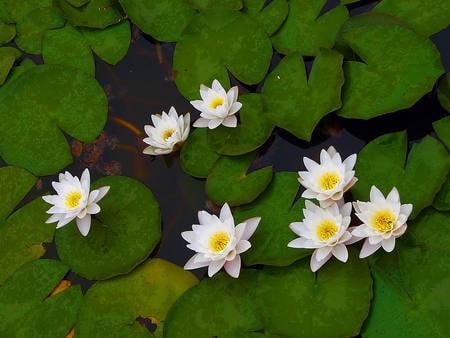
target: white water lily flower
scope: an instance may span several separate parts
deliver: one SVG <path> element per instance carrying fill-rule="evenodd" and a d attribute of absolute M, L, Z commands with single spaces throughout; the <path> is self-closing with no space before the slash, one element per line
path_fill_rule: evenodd
<path fill-rule="evenodd" d="M 190 114 L 180 115 L 179 117 L 174 107 L 171 107 L 167 115 L 163 110 L 162 114 L 153 114 L 151 118 L 154 126 L 149 125 L 145 125 L 144 129 L 148 137 L 143 140 L 148 146 L 143 150 L 143 154 L 156 155 L 168 154 L 179 149 L 180 147 L 188 137 L 190 129 Z"/>
<path fill-rule="evenodd" d="M 44 201 L 53 205 L 46 213 L 53 214 L 45 223 L 51 223 L 58 222 L 56 226 L 57 230 L 75 219 L 78 229 L 83 236 L 87 236 L 89 232 L 91 224 L 91 215 L 99 213 L 101 209 L 97 202 L 103 198 L 109 190 L 110 186 L 105 186 L 90 192 L 90 177 L 89 170 L 85 169 L 82 174 L 81 180 L 77 177 L 72 175 L 67 171 L 63 174 L 59 174 L 59 182 L 52 182 L 53 187 L 58 195 L 51 195 L 43 196 Z"/>
<path fill-rule="evenodd" d="M 227 93 L 218 80 L 214 80 L 212 84 L 212 88 L 208 88 L 202 84 L 200 87 L 200 93 L 202 100 L 196 100 L 190 102 L 195 108 L 201 112 L 199 119 L 194 122 L 194 127 L 207 127 L 212 130 L 222 124 L 227 127 L 237 127 L 237 117 L 234 115 L 241 109 L 242 105 L 240 102 L 237 102 L 238 96 L 238 86 L 232 87 Z"/>
<path fill-rule="evenodd" d="M 385 198 L 379 189 L 372 185 L 370 193 L 370 202 L 362 202 L 358 201 L 353 203 L 357 217 L 364 223 L 352 230 L 352 235 L 360 239 L 366 238 L 360 253 L 360 258 L 364 258 L 369 256 L 375 252 L 381 247 L 387 252 L 391 252 L 395 246 L 395 239 L 404 234 L 407 228 L 406 222 L 413 209 L 413 204 L 401 204 L 398 190 L 394 187 Z"/>
<path fill-rule="evenodd" d="M 351 243 L 352 236 L 348 227 L 351 221 L 351 213 L 352 207 L 351 203 L 347 203 L 340 207 L 335 203 L 326 208 L 322 208 L 307 200 L 306 199 L 305 204 L 306 209 L 303 209 L 304 218 L 302 222 L 295 222 L 290 224 L 290 229 L 300 237 L 288 243 L 288 247 L 297 248 L 315 249 L 311 257 L 310 264 L 311 270 L 314 272 L 321 268 L 332 256 L 343 262 L 347 262 L 348 256 L 346 245 Z"/>
<path fill-rule="evenodd" d="M 235 226 L 234 219 L 228 204 L 224 204 L 220 212 L 220 218 L 205 211 L 199 211 L 198 215 L 199 223 L 192 226 L 193 231 L 186 231 L 181 234 L 184 239 L 190 243 L 186 246 L 197 253 L 183 266 L 187 270 L 195 269 L 208 266 L 208 276 L 211 277 L 223 267 L 228 274 L 234 278 L 238 278 L 241 267 L 241 261 L 240 254 L 248 250 L 251 246 L 249 239 L 255 231 L 261 219 L 260 217 L 251 218 Z"/>
<path fill-rule="evenodd" d="M 320 207 L 327 207 L 339 201 L 343 198 L 343 194 L 353 186 L 357 181 L 353 168 L 356 161 L 357 155 L 353 154 L 342 161 L 340 154 L 336 151 L 334 147 L 330 146 L 328 150 L 322 149 L 320 155 L 320 164 L 306 157 L 302 158 L 307 171 L 299 171 L 299 182 L 307 189 L 303 192 L 302 197 L 310 199 L 317 199 L 320 203 Z"/>

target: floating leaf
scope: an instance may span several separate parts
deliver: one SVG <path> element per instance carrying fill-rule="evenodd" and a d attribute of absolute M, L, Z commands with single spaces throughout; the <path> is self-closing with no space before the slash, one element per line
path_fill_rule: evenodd
<path fill-rule="evenodd" d="M 304 204 L 303 200 L 294 203 L 299 189 L 299 183 L 297 179 L 297 174 L 292 172 L 281 172 L 275 174 L 271 183 L 262 195 L 252 203 L 238 208 L 234 212 L 235 218 L 238 223 L 252 217 L 262 217 L 261 221 L 255 233 L 250 240 L 252 245 L 252 249 L 243 254 L 244 262 L 248 265 L 260 264 L 273 265 L 288 265 L 301 258 L 311 254 L 310 250 L 288 248 L 287 244 L 297 237 L 289 227 L 290 223 L 301 220 L 303 216 L 302 211 Z"/>
<path fill-rule="evenodd" d="M 78 286 L 69 288 L 57 294 L 51 294 L 60 281 L 69 270 L 61 262 L 54 260 L 37 260 L 23 266 L 0 287 L 0 337 L 36 337 L 45 335 L 45 337 L 64 337 L 70 330 L 75 323 L 82 298 L 81 290 Z"/>
<path fill-rule="evenodd" d="M 113 65 L 117 64 L 127 54 L 131 38 L 130 21 L 124 21 L 120 23 L 101 30 L 85 28 L 81 30 L 88 44 L 99 57 L 106 62 Z"/>
<path fill-rule="evenodd" d="M 341 30 L 341 38 L 363 61 L 346 61 L 344 67 L 346 80 L 343 89 L 343 106 L 339 113 L 342 117 L 367 119 L 402 109 L 408 108 L 418 101 L 421 97 L 432 89 L 434 84 L 443 71 L 438 50 L 430 40 L 418 34 L 411 29 L 397 23 L 396 19 L 385 15 L 372 13 L 353 17 L 344 24 Z"/>
<path fill-rule="evenodd" d="M 239 113 L 240 122 L 236 128 L 230 128 L 222 126 L 212 130 L 207 130 L 208 142 L 217 153 L 231 156 L 244 154 L 255 150 L 265 143 L 270 136 L 273 129 L 272 123 L 267 120 L 263 111 L 264 109 L 261 95 L 254 93 L 240 96 L 239 99 L 243 106 Z"/>
<path fill-rule="evenodd" d="M 73 6 L 78 7 L 80 7 L 86 4 L 92 0 L 66 0 L 67 2 Z"/>
<path fill-rule="evenodd" d="M 16 60 L 17 59 L 21 56 L 21 53 L 16 49 L 12 47 L 0 47 L 0 87 L 4 83 Z"/>
<path fill-rule="evenodd" d="M 207 141 L 207 132 L 205 128 L 197 128 L 192 132 L 181 150 L 180 159 L 181 165 L 184 171 L 193 177 L 206 178 L 209 172 L 214 164 L 220 156 L 212 148 Z"/>
<path fill-rule="evenodd" d="M 286 20 L 280 30 L 273 36 L 272 41 L 275 49 L 279 52 L 285 54 L 298 53 L 305 55 L 313 56 L 319 53 L 321 48 L 332 48 L 338 32 L 343 23 L 348 19 L 348 12 L 345 6 L 339 5 L 321 16 L 320 13 L 327 1 L 325 0 L 290 0 L 289 3 L 290 10 Z"/>
<path fill-rule="evenodd" d="M 441 213 L 429 208 L 421 214 L 414 223 L 409 226 L 405 236 L 397 242 L 396 252 L 381 255 L 372 269 L 374 280 L 374 299 L 369 317 L 363 331 L 363 336 L 368 338 L 377 337 L 446 337 L 450 329 L 448 318 L 450 299 L 448 291 L 448 282 L 450 278 L 450 258 L 448 248 L 450 244 L 449 236 L 444 236 L 450 232 L 450 218 L 448 213 Z"/>
<path fill-rule="evenodd" d="M 98 336 L 100 332 L 103 337 L 149 337 L 149 332 L 135 320 L 139 317 L 150 318 L 153 323 L 158 325 L 155 333 L 158 337 L 162 332 L 162 325 L 170 308 L 179 296 L 197 283 L 196 277 L 192 274 L 173 264 L 163 260 L 155 258 L 148 261 L 129 274 L 125 276 L 102 282 L 96 283 L 86 294 L 75 331 L 78 337 L 93 337 Z"/>
<path fill-rule="evenodd" d="M 87 237 L 82 237 L 74 221 L 55 232 L 55 241 L 59 257 L 74 271 L 85 278 L 98 280 L 110 278 L 117 275 L 127 273 L 144 260 L 158 244 L 161 234 L 161 223 L 159 205 L 151 191 L 141 183 L 130 178 L 121 176 L 108 176 L 95 182 L 93 189 L 103 186 L 110 186 L 110 192 L 100 201 L 101 212 L 92 219 L 91 229 Z"/>
<path fill-rule="evenodd" d="M 433 123 L 433 128 L 439 137 L 447 147 L 448 148 L 450 149 L 450 116 L 441 119 Z"/>
<path fill-rule="evenodd" d="M 16 34 L 16 30 L 15 25 L 5 23 L 0 20 L 0 46 L 9 42 L 14 38 Z"/>
<path fill-rule="evenodd" d="M 449 73 L 448 73 L 438 81 L 438 98 L 443 108 L 444 107 L 450 114 L 450 92 Z"/>
<path fill-rule="evenodd" d="M 41 54 L 42 50 L 42 42 L 44 34 L 47 30 L 59 28 L 64 26 L 65 20 L 62 16 L 60 11 L 53 7 L 44 7 L 33 10 L 23 17 L 17 24 L 17 33 L 18 35 L 15 41 L 19 48 L 28 53 L 33 54 Z"/>
<path fill-rule="evenodd" d="M 437 209 L 443 211 L 445 210 L 450 211 L 450 178 L 448 175 L 446 181 L 439 192 L 436 196 L 433 205 Z M 450 117 L 446 117 L 433 123 L 433 127 L 439 137 L 444 143 L 449 150 L 450 148 Z"/>
<path fill-rule="evenodd" d="M 289 6 L 287 0 L 272 0 L 264 8 L 265 0 L 244 0 L 245 4 L 245 12 L 249 14 L 257 21 L 261 24 L 267 33 L 267 34 L 272 35 L 278 30 L 286 18 L 288 14 L 289 10 Z"/>
<path fill-rule="evenodd" d="M 145 33 L 160 41 L 170 42 L 174 41 L 178 41 L 180 35 L 183 30 L 188 24 L 196 12 L 185 0 L 153 0 L 149 1 L 135 0 L 118 0 L 130 19 L 136 25 Z"/>
<path fill-rule="evenodd" d="M 199 98 L 199 88 L 201 84 L 210 85 L 214 79 L 218 79 L 225 88 L 229 87 L 228 69 L 238 80 L 246 84 L 255 84 L 262 81 L 268 70 L 272 55 L 272 47 L 269 37 L 262 27 L 250 16 L 241 12 L 229 10 L 219 10 L 215 9 L 203 12 L 194 17 L 181 36 L 176 46 L 173 66 L 176 73 L 175 82 L 181 94 L 190 99 Z"/>
<path fill-rule="evenodd" d="M 450 5 L 449 1 L 445 0 L 409 1 L 411 0 L 382 0 L 373 8 L 373 12 L 385 14 L 397 17 L 405 21 L 410 25 L 418 32 L 426 36 L 429 36 L 446 28 L 450 23 Z"/>
<path fill-rule="evenodd" d="M 43 55 L 45 64 L 52 65 L 63 65 L 79 69 L 93 77 L 95 76 L 95 65 L 93 56 L 91 50 L 85 41 L 82 34 L 70 25 L 66 25 L 64 28 L 48 31 L 45 35 L 43 43 Z"/>
<path fill-rule="evenodd" d="M 0 19 L 7 23 L 15 23 L 17 22 L 30 12 L 35 9 L 45 7 L 52 7 L 52 0 L 19 0 L 21 1 L 13 0 L 0 0 L 1 15 Z"/>
<path fill-rule="evenodd" d="M 450 159 L 444 146 L 434 138 L 427 136 L 419 143 L 414 144 L 406 160 L 407 142 L 406 132 L 398 132 L 384 135 L 370 142 L 358 155 L 356 171 L 359 182 L 352 188 L 353 198 L 364 201 L 368 200 L 371 186 L 375 185 L 386 195 L 394 186 L 399 189 L 402 204 L 413 203 L 413 209 L 412 218 L 416 217 L 422 209 L 432 204 L 435 196 L 445 181 L 450 167 Z"/>
<path fill-rule="evenodd" d="M 205 10 L 213 8 L 222 8 L 226 9 L 239 10 L 243 7 L 242 0 L 188 0 L 186 1 L 190 4 L 189 5 L 198 10 Z"/>
<path fill-rule="evenodd" d="M 23 74 L 27 71 L 37 66 L 31 59 L 24 59 L 21 63 L 13 68 L 8 78 L 8 80 L 5 86 L 10 83 L 11 83 L 17 78 Z"/>
<path fill-rule="evenodd" d="M 342 69 L 343 56 L 333 50 L 322 50 L 316 58 L 308 80 L 303 60 L 299 55 L 295 54 L 285 57 L 273 72 L 268 77 L 263 88 L 263 95 L 266 105 L 265 115 L 276 125 L 287 130 L 298 138 L 309 141 L 315 127 L 322 117 L 341 107 L 340 91 L 345 79 Z"/>
<path fill-rule="evenodd" d="M 366 262 L 357 258 L 357 254 L 353 251 L 349 251 L 349 262 L 344 264 L 333 259 L 320 269 L 316 276 L 310 269 L 309 260 L 305 259 L 295 264 L 285 268 L 264 268 L 259 275 L 256 296 L 259 311 L 266 332 L 288 337 L 306 337 L 310 338 L 321 337 L 348 337 L 357 336 L 364 320 L 368 315 L 372 293 L 372 282 L 369 269 Z"/>
<path fill-rule="evenodd" d="M 0 125 L 0 154 L 7 163 L 20 166 L 26 168 L 36 175 L 48 175 L 57 172 L 72 162 L 70 148 L 62 131 L 84 142 L 92 142 L 100 133 L 105 123 L 107 114 L 107 102 L 104 92 L 96 80 L 77 70 L 60 66 L 44 66 L 36 67 L 28 71 L 0 91 L 0 117 L 2 121 Z"/>
<path fill-rule="evenodd" d="M 222 337 L 249 338 L 254 336 L 250 333 L 263 328 L 257 316 L 255 302 L 257 288 L 256 283 L 257 271 L 243 270 L 238 280 L 221 273 L 212 278 L 204 280 L 181 296 L 169 312 L 165 324 L 164 338 L 197 338 Z"/>
<path fill-rule="evenodd" d="M 236 206 L 252 202 L 266 189 L 272 179 L 272 167 L 266 167 L 247 174 L 248 169 L 256 157 L 255 152 L 250 154 L 234 157 L 223 156 L 216 161 L 209 174 L 206 184 L 206 192 L 209 198 L 218 205 L 222 205 L 227 203 L 231 206 Z"/>

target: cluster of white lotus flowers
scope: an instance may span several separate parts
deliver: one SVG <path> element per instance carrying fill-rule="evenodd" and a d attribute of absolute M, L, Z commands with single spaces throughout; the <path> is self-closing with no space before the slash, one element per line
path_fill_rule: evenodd
<path fill-rule="evenodd" d="M 394 186 L 386 198 L 376 186 L 371 187 L 369 202 L 358 201 L 345 203 L 343 194 L 357 182 L 354 169 L 357 157 L 355 153 L 343 161 L 339 153 L 331 146 L 327 150 L 321 149 L 320 164 L 304 156 L 303 161 L 307 171 L 298 171 L 300 184 L 306 188 L 301 197 L 307 199 L 303 211 L 304 220 L 286 225 L 299 237 L 286 244 L 291 248 L 314 249 L 310 262 L 311 271 L 315 272 L 333 256 L 344 263 L 348 260 L 347 246 L 364 239 L 364 243 L 360 252 L 360 258 L 365 258 L 382 248 L 389 253 L 395 248 L 395 239 L 404 234 L 407 228 L 406 222 L 413 209 L 411 204 L 401 204 L 399 193 Z M 182 237 L 189 243 L 187 247 L 197 253 L 186 264 L 184 268 L 189 270 L 208 266 L 208 275 L 211 277 L 223 268 L 231 277 L 238 278 L 241 268 L 241 259 L 240 255 L 251 248 L 250 239 L 261 221 L 261 217 L 254 217 L 236 225 L 229 205 L 225 203 L 221 209 L 219 217 L 202 210 L 198 214 L 199 224 L 192 225 L 192 231 L 181 232 Z M 59 182 L 52 183 L 57 195 L 42 196 L 45 201 L 53 205 L 46 213 L 52 214 L 47 223 L 57 222 L 57 229 L 75 220 L 81 235 L 87 236 L 91 226 L 91 216 L 100 212 L 99 202 L 110 189 L 106 186 L 90 192 L 90 176 L 87 168 L 79 179 L 68 172 L 59 175 Z M 237 119 L 235 115 L 243 105 L 237 101 L 238 95 L 238 88 L 233 86 L 227 93 L 216 79 L 210 88 L 202 85 L 200 89 L 201 100 L 190 102 L 194 107 L 201 111 L 201 117 L 194 123 L 194 127 L 206 127 L 213 129 L 221 125 L 228 127 L 236 127 Z M 188 136 L 190 127 L 190 115 L 179 116 L 173 106 L 169 112 L 151 116 L 154 126 L 145 126 L 145 130 L 148 135 L 144 140 L 149 146 L 143 151 L 147 154 L 156 155 L 167 154 L 178 149 Z M 351 222 L 352 204 L 355 210 L 357 218 L 362 222 L 359 226 L 349 227 Z M 318 205 L 310 201 L 317 200 Z"/>

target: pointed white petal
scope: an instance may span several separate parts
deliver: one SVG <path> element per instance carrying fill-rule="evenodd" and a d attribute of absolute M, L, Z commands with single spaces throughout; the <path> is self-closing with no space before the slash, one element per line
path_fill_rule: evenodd
<path fill-rule="evenodd" d="M 395 246 L 395 237 L 393 236 L 389 237 L 389 238 L 382 241 L 382 245 L 383 249 L 387 252 L 392 252 L 394 250 Z"/>
<path fill-rule="evenodd" d="M 215 261 L 211 261 L 208 268 L 208 276 L 211 277 L 215 274 L 222 268 L 225 263 L 225 259 L 223 259 L 221 260 Z"/>
<path fill-rule="evenodd" d="M 316 251 L 315 250 L 311 257 L 310 266 L 312 271 L 315 272 L 321 268 L 331 257 L 332 256 L 330 252 L 323 260 L 318 261 L 316 257 Z"/>
<path fill-rule="evenodd" d="M 226 202 L 222 207 L 220 213 L 220 219 L 223 223 L 224 222 L 230 219 L 233 219 L 233 214 L 232 216 L 231 210 L 228 204 Z"/>
<path fill-rule="evenodd" d="M 201 254 L 196 254 L 192 257 L 191 257 L 185 265 L 184 268 L 186 270 L 190 270 L 204 267 L 209 265 L 210 262 L 208 261 L 198 260 L 198 259 Z"/>
<path fill-rule="evenodd" d="M 195 121 L 193 125 L 194 127 L 199 128 L 203 128 L 208 127 L 209 120 L 201 117 Z"/>
<path fill-rule="evenodd" d="M 91 204 L 90 203 L 86 209 L 88 214 L 96 214 L 100 212 L 101 210 L 101 209 L 98 204 L 94 203 Z"/>
<path fill-rule="evenodd" d="M 386 198 L 386 201 L 394 205 L 399 203 L 400 201 L 400 199 L 398 191 L 396 187 L 393 187 Z"/>
<path fill-rule="evenodd" d="M 377 244 L 373 245 L 369 243 L 368 239 L 366 239 L 362 247 L 359 257 L 361 258 L 365 258 L 369 256 L 378 250 L 381 246 L 381 242 Z"/>
<path fill-rule="evenodd" d="M 344 160 L 343 164 L 344 164 L 346 170 L 348 171 L 353 169 L 357 159 L 357 155 L 356 154 L 352 154 Z"/>
<path fill-rule="evenodd" d="M 232 128 L 237 127 L 237 117 L 234 115 L 233 115 L 225 118 L 222 123 L 225 127 L 229 127 Z"/>
<path fill-rule="evenodd" d="M 80 232 L 83 236 L 87 236 L 89 232 L 91 225 L 91 216 L 88 214 L 82 218 L 77 218 L 76 221 L 77 226 Z"/>
<path fill-rule="evenodd" d="M 333 255 L 339 260 L 345 263 L 348 259 L 348 252 L 346 246 L 343 244 L 338 244 L 334 246 L 332 250 Z"/>
<path fill-rule="evenodd" d="M 372 186 L 370 192 L 370 201 L 376 203 L 381 203 L 385 201 L 385 199 L 383 195 L 379 189 L 375 186 Z"/>
<path fill-rule="evenodd" d="M 240 273 L 241 265 L 241 259 L 239 255 L 236 255 L 236 256 L 232 261 L 228 261 L 224 264 L 224 268 L 227 273 L 232 277 L 234 278 L 238 278 Z"/>
<path fill-rule="evenodd" d="M 236 254 L 239 254 L 244 252 L 250 249 L 251 247 L 251 245 L 249 241 L 245 240 L 240 240 L 236 246 Z"/>
<path fill-rule="evenodd" d="M 249 240 L 256 230 L 261 220 L 261 217 L 254 217 L 249 219 L 248 219 L 245 221 L 246 225 L 245 230 L 241 237 L 242 240 Z"/>

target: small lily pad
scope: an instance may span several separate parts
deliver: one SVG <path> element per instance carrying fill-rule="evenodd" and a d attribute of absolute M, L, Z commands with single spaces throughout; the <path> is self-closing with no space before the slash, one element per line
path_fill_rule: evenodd
<path fill-rule="evenodd" d="M 0 87 L 4 83 L 13 66 L 16 61 L 21 55 L 20 51 L 12 47 L 0 47 Z"/>
<path fill-rule="evenodd" d="M 272 35 L 277 31 L 285 20 L 288 14 L 289 10 L 289 3 L 285 0 L 272 0 L 265 6 L 266 1 L 262 0 L 244 0 L 245 6 L 244 11 L 249 14 L 257 21 L 261 24 L 267 33 L 267 34 Z"/>
<path fill-rule="evenodd" d="M 433 205 L 437 209 L 443 211 L 450 211 L 450 176 L 448 175 L 446 181 L 439 192 L 436 196 Z M 446 117 L 433 123 L 433 127 L 438 136 L 443 142 L 446 145 L 447 149 L 450 149 L 450 117 Z"/>
<path fill-rule="evenodd" d="M 67 267 L 57 260 L 38 260 L 27 264 L 22 267 L 4 283 L 0 287 L 0 329 L 0 337 L 38 337 L 45 333 L 45 337 L 64 337 L 71 329 L 75 323 L 82 298 L 79 286 L 69 288 L 59 293 L 51 295 L 52 292 L 68 271 Z"/>
<path fill-rule="evenodd" d="M 161 236 L 161 223 L 159 206 L 152 192 L 141 183 L 130 178 L 121 176 L 109 176 L 96 181 L 93 185 L 93 189 L 103 186 L 110 186 L 110 191 L 100 202 L 101 212 L 92 219 L 91 229 L 87 237 L 83 237 L 73 222 L 57 230 L 55 236 L 55 241 L 59 257 L 75 272 L 88 279 L 101 280 L 110 278 L 114 276 L 127 273 L 140 263 L 145 260 L 158 243 Z"/>
<path fill-rule="evenodd" d="M 339 29 L 349 16 L 346 6 L 340 5 L 320 16 L 320 12 L 327 2 L 326 0 L 291 0 L 289 3 L 290 10 L 286 20 L 278 32 L 271 38 L 275 49 L 282 54 L 298 53 L 307 56 L 314 56 L 318 54 L 321 48 L 329 48 L 333 47 Z"/>
<path fill-rule="evenodd" d="M 450 245 L 449 236 L 444 236 L 450 232 L 450 218 L 448 213 L 438 212 L 430 208 L 423 212 L 414 223 L 409 225 L 407 232 L 396 244 L 395 252 L 380 255 L 372 269 L 374 281 L 374 299 L 370 313 L 362 334 L 366 338 L 391 337 L 446 337 L 450 329 L 448 318 L 450 299 L 448 291 L 448 282 L 450 278 L 450 258 L 448 249 Z"/>
<path fill-rule="evenodd" d="M 215 152 L 207 141 L 207 132 L 205 128 L 198 128 L 192 132 L 181 150 L 180 159 L 181 165 L 184 171 L 193 177 L 202 178 L 206 178 L 214 164 L 220 156 L 220 155 Z"/>
<path fill-rule="evenodd" d="M 450 114 L 450 90 L 449 73 L 448 73 L 440 79 L 438 83 L 438 98 L 443 108 L 444 107 Z"/>
<path fill-rule="evenodd" d="M 16 29 L 14 24 L 9 24 L 5 23 L 0 20 L 0 46 L 5 44 L 9 42 L 15 37 L 16 33 Z"/>
<path fill-rule="evenodd" d="M 297 179 L 297 173 L 289 172 L 279 172 L 274 175 L 271 183 L 263 194 L 250 204 L 239 207 L 235 210 L 234 214 L 236 222 L 241 222 L 249 218 L 256 217 L 262 218 L 256 231 L 250 240 L 252 249 L 243 254 L 243 259 L 246 265 L 261 264 L 283 266 L 288 265 L 301 258 L 311 254 L 311 250 L 301 249 L 294 249 L 286 246 L 289 242 L 296 238 L 296 236 L 289 227 L 290 223 L 301 220 L 303 216 L 302 211 L 304 204 L 303 200 L 295 201 L 300 184 Z"/>
<path fill-rule="evenodd" d="M 207 135 L 208 142 L 217 153 L 232 156 L 245 154 L 255 150 L 265 143 L 270 136 L 273 129 L 273 125 L 266 117 L 264 113 L 263 101 L 261 95 L 254 93 L 239 96 L 239 101 L 244 105 L 239 112 L 240 122 L 236 128 L 230 128 L 222 126 L 212 130 L 208 130 Z"/>
<path fill-rule="evenodd" d="M 127 54 L 130 43 L 131 37 L 130 23 L 127 20 L 102 30 L 95 29 L 83 28 L 81 30 L 86 41 L 95 53 L 99 57 L 106 62 L 113 65 L 117 64 Z"/>
<path fill-rule="evenodd" d="M 19 21 L 27 14 L 33 10 L 39 8 L 52 6 L 52 0 L 19 0 L 21 1 L 13 0 L 0 0 L 1 14 L 2 14 L 0 18 L 3 21 L 7 23 L 15 23 Z"/>
<path fill-rule="evenodd" d="M 125 276 L 106 281 L 96 283 L 93 287 L 89 289 L 84 299 L 75 331 L 77 337 L 149 337 L 149 332 L 135 320 L 139 317 L 151 319 L 152 323 L 157 324 L 157 330 L 153 333 L 158 337 L 162 334 L 163 326 L 167 313 L 174 302 L 188 289 L 197 283 L 196 277 L 191 273 L 169 262 L 156 258 L 148 261 L 129 274 Z"/>
<path fill-rule="evenodd" d="M 315 127 L 323 116 L 341 107 L 341 88 L 344 82 L 344 76 L 342 68 L 343 56 L 336 52 L 331 50 L 322 50 L 315 59 L 313 67 L 308 80 L 303 59 L 297 54 L 290 55 L 284 58 L 267 79 L 263 88 L 263 95 L 266 105 L 265 115 L 276 125 L 288 131 L 300 139 L 309 141 Z"/>
<path fill-rule="evenodd" d="M 47 175 L 55 173 L 71 163 L 72 159 L 70 148 L 62 131 L 84 142 L 92 142 L 100 133 L 105 123 L 107 114 L 107 102 L 105 94 L 96 80 L 76 69 L 53 65 L 36 66 L 0 90 L 0 117 L 2 121 L 0 125 L 0 154 L 7 163 L 23 167 L 37 175 Z"/>
<path fill-rule="evenodd" d="M 242 156 L 234 157 L 223 156 L 216 161 L 208 176 L 206 184 L 206 193 L 211 200 L 218 205 L 222 205 L 227 203 L 231 206 L 236 206 L 249 203 L 256 199 L 267 187 L 272 179 L 272 167 L 266 167 L 247 174 L 248 169 L 256 157 L 256 153 L 251 153 Z"/>
<path fill-rule="evenodd" d="M 446 28 L 450 23 L 450 3 L 446 0 L 432 0 L 422 1 L 400 0 L 382 0 L 372 10 L 372 12 L 381 13 L 397 17 L 403 20 L 409 24 L 418 32 L 426 36 L 432 35 Z"/>
<path fill-rule="evenodd" d="M 347 44 L 363 61 L 348 61 L 344 63 L 345 76 L 346 80 L 343 89 L 343 108 L 338 112 L 341 116 L 349 118 L 368 119 L 402 109 L 408 108 L 418 101 L 423 95 L 431 91 L 436 81 L 443 72 L 439 52 L 432 42 L 401 23 L 393 17 L 381 14 L 369 13 L 353 17 L 344 24 L 340 33 L 342 41 Z"/>
<path fill-rule="evenodd" d="M 356 171 L 359 181 L 352 189 L 353 198 L 363 201 L 368 200 L 371 186 L 375 185 L 386 195 L 394 186 L 399 189 L 402 204 L 413 203 L 412 218 L 416 217 L 422 209 L 432 204 L 435 196 L 445 181 L 450 167 L 450 159 L 444 146 L 434 138 L 427 136 L 419 143 L 414 144 L 407 158 L 407 136 L 405 131 L 384 135 L 370 142 L 358 155 L 356 166 Z"/>

